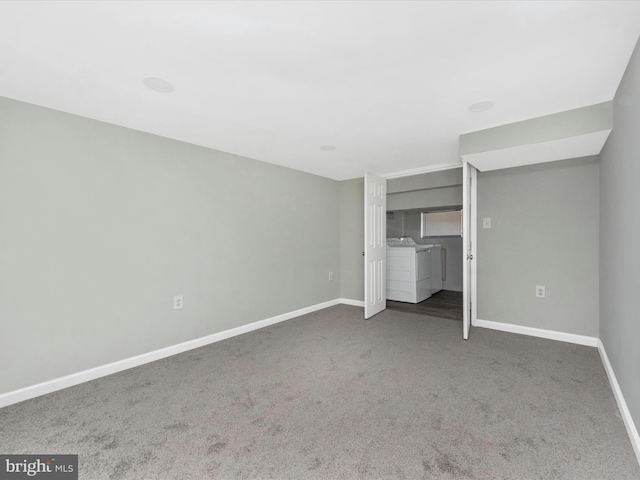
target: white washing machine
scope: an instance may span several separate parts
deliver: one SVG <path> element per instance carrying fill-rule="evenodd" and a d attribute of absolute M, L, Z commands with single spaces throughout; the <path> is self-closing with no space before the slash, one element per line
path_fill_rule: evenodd
<path fill-rule="evenodd" d="M 386 273 L 386 295 L 388 300 L 401 301 L 411 303 L 418 303 L 429 298 L 432 293 L 431 277 L 432 267 L 432 253 L 431 245 L 418 245 L 414 243 L 396 244 L 388 241 Z"/>

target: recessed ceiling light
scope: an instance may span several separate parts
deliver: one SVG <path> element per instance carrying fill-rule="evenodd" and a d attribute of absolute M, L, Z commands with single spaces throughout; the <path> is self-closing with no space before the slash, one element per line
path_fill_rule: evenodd
<path fill-rule="evenodd" d="M 471 104 L 468 108 L 468 110 L 472 112 L 480 112 L 488 110 L 493 107 L 494 103 L 492 100 L 481 100 Z"/>
<path fill-rule="evenodd" d="M 321 150 L 326 151 L 331 151 L 336 150 L 337 147 L 333 145 L 322 145 L 320 148 Z"/>
<path fill-rule="evenodd" d="M 174 86 L 166 80 L 160 78 L 154 77 L 147 77 L 143 79 L 143 83 L 149 88 L 155 91 L 164 93 L 168 93 L 174 91 Z"/>

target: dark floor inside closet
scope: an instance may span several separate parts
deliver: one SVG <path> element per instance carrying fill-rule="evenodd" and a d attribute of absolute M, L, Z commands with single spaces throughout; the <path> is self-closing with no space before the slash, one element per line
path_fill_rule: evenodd
<path fill-rule="evenodd" d="M 463 315 L 462 305 L 463 301 L 462 292 L 443 290 L 433 295 L 428 299 L 416 304 L 387 300 L 387 308 L 389 309 L 419 314 L 448 319 L 462 321 Z"/>

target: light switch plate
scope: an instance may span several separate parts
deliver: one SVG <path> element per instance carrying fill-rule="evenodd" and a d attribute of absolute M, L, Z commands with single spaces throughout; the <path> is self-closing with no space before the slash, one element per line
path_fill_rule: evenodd
<path fill-rule="evenodd" d="M 486 229 L 490 229 L 491 227 L 491 218 L 483 218 L 483 228 Z"/>

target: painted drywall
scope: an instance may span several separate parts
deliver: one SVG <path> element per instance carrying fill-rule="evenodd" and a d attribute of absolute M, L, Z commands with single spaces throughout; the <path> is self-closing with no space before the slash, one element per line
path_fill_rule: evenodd
<path fill-rule="evenodd" d="M 340 281 L 328 282 L 328 271 L 340 271 L 340 184 L 336 181 L 0 97 L 0 318 L 2 322 L 0 388 L 3 393 L 340 297 Z M 172 310 L 173 295 L 184 295 L 184 309 Z"/>
<path fill-rule="evenodd" d="M 405 211 L 387 211 L 387 238 L 399 238 L 405 235 L 404 230 L 404 225 Z"/>
<path fill-rule="evenodd" d="M 341 297 L 350 300 L 364 301 L 364 258 L 362 254 L 364 247 L 364 178 L 359 178 L 340 182 L 340 255 L 341 273 L 340 277 Z"/>
<path fill-rule="evenodd" d="M 460 157 L 472 164 L 480 171 L 486 171 L 595 155 L 599 154 L 612 129 L 612 101 L 535 118 L 465 134 L 460 136 Z"/>
<path fill-rule="evenodd" d="M 443 290 L 463 292 L 463 273 L 462 250 L 463 245 L 461 237 L 447 237 L 436 239 L 423 239 L 423 243 L 434 243 L 441 244 L 442 248 L 446 250 L 445 259 L 446 265 L 442 265 L 445 270 L 445 279 L 443 282 Z"/>
<path fill-rule="evenodd" d="M 640 233 L 638 209 L 640 205 L 640 160 L 640 46 L 636 47 L 614 99 L 614 129 L 600 156 L 601 181 L 600 230 L 600 336 L 636 427 L 640 425 L 640 346 L 640 325 L 637 304 L 640 263 L 638 252 Z"/>
<path fill-rule="evenodd" d="M 477 272 L 478 318 L 486 320 L 589 336 L 598 337 L 599 199 L 599 166 L 597 157 L 588 157 L 482 173 L 478 173 L 477 216 Z M 535 291 L 537 285 L 546 286 L 546 299 L 536 298 Z M 491 218 L 491 229 L 482 229 L 482 218 Z"/>
<path fill-rule="evenodd" d="M 461 156 L 466 156 L 471 154 L 495 150 L 499 150 L 526 145 L 542 143 L 564 138 L 580 136 L 596 132 L 612 130 L 612 101 L 557 113 L 460 135 L 460 143 L 459 150 Z"/>
<path fill-rule="evenodd" d="M 387 211 L 419 209 L 427 207 L 432 209 L 458 206 L 462 204 L 462 168 L 457 168 L 450 169 L 410 176 L 388 179 L 387 184 Z"/>
<path fill-rule="evenodd" d="M 387 211 L 406 210 L 426 207 L 437 208 L 451 207 L 462 204 L 462 185 L 434 188 L 395 193 L 387 195 Z"/>
<path fill-rule="evenodd" d="M 439 188 L 458 185 L 461 185 L 463 180 L 462 173 L 462 167 L 460 167 L 409 176 L 388 179 L 387 184 L 387 190 L 388 194 L 435 188 Z"/>

